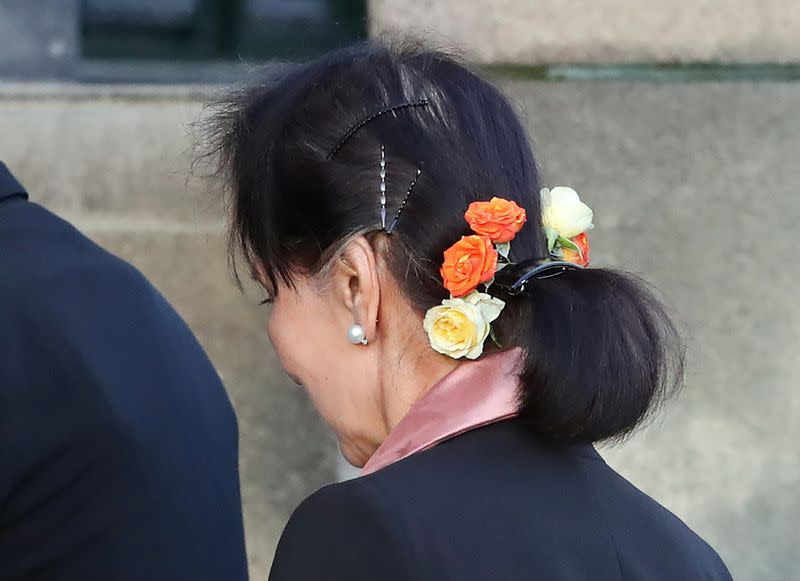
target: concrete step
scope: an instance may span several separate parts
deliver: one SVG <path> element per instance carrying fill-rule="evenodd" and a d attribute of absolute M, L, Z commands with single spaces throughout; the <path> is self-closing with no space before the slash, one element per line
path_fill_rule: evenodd
<path fill-rule="evenodd" d="M 560 0 L 501 0 L 493 2 L 463 2 L 459 0 L 371 0 L 370 5 L 370 26 L 373 37 L 387 32 L 400 37 L 409 35 L 464 49 L 470 60 L 484 62 L 530 64 L 555 63 L 596 63 L 751 62 L 796 62 L 800 59 L 796 39 L 800 24 L 800 11 L 795 4 L 781 0 L 743 0 L 679 2 L 667 2 L 655 0 L 614 0 L 567 2 Z"/>
<path fill-rule="evenodd" d="M 12 85 L 4 99 L 0 91 L 0 155 L 43 204 L 65 211 L 157 217 L 191 223 L 223 221 L 222 202 L 207 179 L 192 179 L 193 140 L 191 124 L 199 118 L 203 104 L 202 100 L 187 98 L 186 93 L 166 94 L 157 89 L 123 98 L 119 92 L 76 91 L 64 96 L 46 89 L 37 95 L 18 94 Z"/>

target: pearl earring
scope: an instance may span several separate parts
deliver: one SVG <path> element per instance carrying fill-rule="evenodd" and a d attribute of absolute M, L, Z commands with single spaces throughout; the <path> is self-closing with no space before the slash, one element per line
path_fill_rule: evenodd
<path fill-rule="evenodd" d="M 348 330 L 348 339 L 352 344 L 356 345 L 360 344 L 363 345 L 367 345 L 368 341 L 366 337 L 364 328 L 358 324 L 352 324 Z"/>

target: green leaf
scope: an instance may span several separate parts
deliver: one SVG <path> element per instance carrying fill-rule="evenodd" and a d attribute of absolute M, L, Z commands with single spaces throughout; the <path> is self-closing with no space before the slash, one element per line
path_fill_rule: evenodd
<path fill-rule="evenodd" d="M 496 268 L 496 272 L 498 272 L 510 265 L 510 263 L 499 263 Z"/>
<path fill-rule="evenodd" d="M 490 337 L 496 346 L 500 349 L 504 348 L 503 347 L 497 338 L 493 327 L 490 327 Z"/>
<path fill-rule="evenodd" d="M 574 243 L 570 240 L 562 236 L 558 236 L 557 240 L 559 244 L 562 248 L 567 248 L 572 250 L 580 254 L 581 254 L 580 248 Z"/>
<path fill-rule="evenodd" d="M 488 292 L 489 288 L 494 282 L 494 278 L 492 278 L 484 284 L 485 291 Z"/>
<path fill-rule="evenodd" d="M 544 230 L 547 241 L 548 251 L 553 252 L 555 245 L 559 238 L 558 232 L 552 228 L 545 226 Z"/>
<path fill-rule="evenodd" d="M 496 245 L 497 250 L 500 255 L 507 260 L 509 256 L 510 250 L 510 243 L 501 243 Z"/>

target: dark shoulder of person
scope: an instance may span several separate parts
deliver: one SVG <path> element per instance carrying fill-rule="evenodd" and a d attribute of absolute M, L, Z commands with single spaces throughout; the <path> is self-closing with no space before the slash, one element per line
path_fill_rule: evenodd
<path fill-rule="evenodd" d="M 368 566 L 394 579 L 429 580 L 451 578 L 464 581 L 488 579 L 528 579 L 617 581 L 621 579 L 730 581 L 730 575 L 714 551 L 677 518 L 615 473 L 589 445 L 550 445 L 537 440 L 517 421 L 510 420 L 469 432 L 427 451 L 410 457 L 368 476 L 322 490 L 301 506 L 290 521 L 277 552 L 273 581 L 286 579 L 349 578 L 355 568 Z M 324 567 L 340 576 L 315 577 L 309 567 Z"/>
<path fill-rule="evenodd" d="M 359 479 L 325 487 L 305 500 L 294 512 L 283 533 L 277 548 L 269 577 L 269 581 L 317 581 L 325 579 L 346 579 L 350 581 L 428 579 L 417 575 L 420 570 L 404 530 L 391 520 L 393 515 L 385 509 L 367 481 Z"/>
<path fill-rule="evenodd" d="M 114 579 L 119 581 L 149 579 L 247 579 L 240 503 L 236 419 L 219 377 L 187 326 L 152 285 L 136 269 L 100 248 L 63 220 L 39 206 L 18 197 L 0 202 L 0 433 L 0 579 Z"/>

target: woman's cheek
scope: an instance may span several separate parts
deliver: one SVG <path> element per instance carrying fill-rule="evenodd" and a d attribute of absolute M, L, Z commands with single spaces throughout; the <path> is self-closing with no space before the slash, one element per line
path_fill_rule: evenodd
<path fill-rule="evenodd" d="M 267 334 L 274 350 L 285 370 L 288 362 L 287 359 L 288 354 L 286 351 L 288 341 L 285 335 L 285 327 L 283 323 L 282 309 L 276 304 L 271 308 L 267 323 Z"/>

